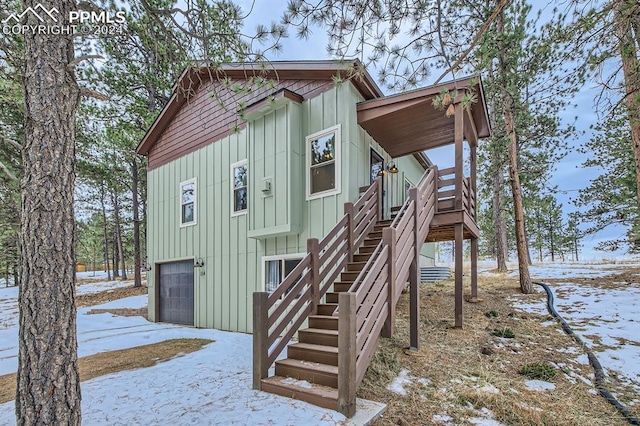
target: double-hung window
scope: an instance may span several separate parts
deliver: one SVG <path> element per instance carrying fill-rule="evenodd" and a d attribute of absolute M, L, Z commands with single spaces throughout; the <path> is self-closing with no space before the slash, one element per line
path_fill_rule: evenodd
<path fill-rule="evenodd" d="M 307 199 L 311 199 L 338 193 L 340 192 L 340 156 L 341 132 L 340 125 L 337 125 L 306 137 L 307 179 Z"/>
<path fill-rule="evenodd" d="M 239 215 L 247 212 L 248 200 L 248 175 L 247 160 L 243 160 L 243 161 L 236 163 L 231 166 L 232 201 L 232 215 Z"/>
<path fill-rule="evenodd" d="M 196 179 L 194 178 L 180 183 L 180 226 L 188 226 L 196 224 Z"/>

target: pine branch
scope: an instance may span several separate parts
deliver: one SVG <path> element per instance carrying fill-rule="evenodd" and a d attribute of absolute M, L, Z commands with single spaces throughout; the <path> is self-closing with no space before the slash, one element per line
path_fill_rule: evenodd
<path fill-rule="evenodd" d="M 10 179 L 16 182 L 19 182 L 19 180 L 6 166 L 1 160 L 0 163 L 0 169 L 2 169 Z"/>

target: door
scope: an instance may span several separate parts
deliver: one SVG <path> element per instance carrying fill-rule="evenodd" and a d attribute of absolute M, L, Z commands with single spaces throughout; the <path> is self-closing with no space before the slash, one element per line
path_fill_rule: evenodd
<path fill-rule="evenodd" d="M 384 182 L 384 177 L 385 173 L 384 166 L 384 160 L 382 156 L 372 148 L 370 150 L 370 185 L 376 180 L 381 180 L 382 196 L 382 202 L 381 211 L 384 212 L 385 199 Z"/>
<path fill-rule="evenodd" d="M 159 265 L 159 321 L 178 324 L 194 325 L 194 263 L 192 259 L 186 261 L 172 262 Z"/>

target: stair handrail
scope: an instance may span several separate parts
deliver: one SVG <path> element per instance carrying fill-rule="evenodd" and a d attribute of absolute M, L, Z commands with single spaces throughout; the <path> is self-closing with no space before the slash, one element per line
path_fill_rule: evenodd
<path fill-rule="evenodd" d="M 406 282 L 412 261 L 418 261 L 410 254 L 415 248 L 415 241 L 424 241 L 428 232 L 429 224 L 434 216 L 437 196 L 437 167 L 434 166 L 425 171 L 419 182 L 418 186 L 410 189 L 410 194 L 390 226 L 383 229 L 383 238 L 377 246 L 347 292 L 339 294 L 339 305 L 334 315 L 338 315 L 338 406 L 340 412 L 349 417 L 355 413 L 355 401 L 357 389 L 364 376 L 384 329 L 389 338 L 394 329 L 395 305 L 400 296 L 403 286 L 397 284 Z"/>
<path fill-rule="evenodd" d="M 381 194 L 381 181 L 375 181 L 355 203 L 345 203 L 345 214 L 323 239 L 309 238 L 307 242 L 307 253 L 301 261 L 283 280 L 273 292 L 253 292 L 253 388 L 259 390 L 262 386 L 261 381 L 268 376 L 268 371 L 309 315 L 317 312 L 317 305 L 347 264 L 352 259 L 355 243 L 360 244 L 371 230 L 380 216 Z"/>

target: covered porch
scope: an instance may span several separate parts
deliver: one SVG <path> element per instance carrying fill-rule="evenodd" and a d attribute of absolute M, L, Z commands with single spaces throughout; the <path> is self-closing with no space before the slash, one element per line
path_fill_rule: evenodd
<path fill-rule="evenodd" d="M 453 145 L 454 167 L 438 169 L 436 164 L 437 194 L 434 215 L 424 242 L 455 241 L 455 327 L 463 327 L 463 240 L 470 239 L 471 263 L 471 298 L 477 300 L 477 267 L 479 230 L 477 224 L 477 151 L 478 139 L 490 136 L 490 127 L 482 84 L 479 76 L 472 76 L 455 81 L 362 102 L 357 105 L 358 122 L 391 156 L 395 158 L 446 146 Z"/>

